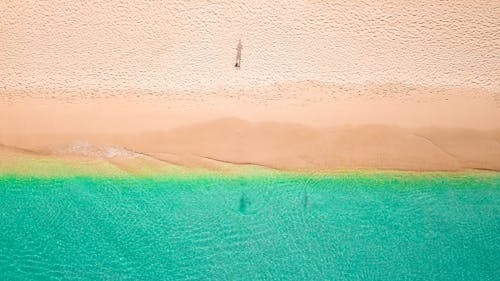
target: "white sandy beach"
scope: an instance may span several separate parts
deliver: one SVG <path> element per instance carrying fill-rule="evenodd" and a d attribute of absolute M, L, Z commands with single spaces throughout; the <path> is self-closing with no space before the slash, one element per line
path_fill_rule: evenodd
<path fill-rule="evenodd" d="M 88 154 L 87 147 L 115 148 L 140 154 L 161 161 L 188 166 L 211 166 L 215 163 L 252 164 L 280 169 L 301 170 L 376 169 L 431 170 L 500 169 L 500 53 L 498 5 L 495 1 L 411 2 L 393 0 L 369 2 L 321 1 L 207 1 L 129 2 L 114 0 L 87 3 L 22 1 L 0 3 L 0 140 L 3 154 L 49 155 L 62 158 L 73 154 L 106 159 L 106 153 Z M 13 160 L 0 155 L 5 167 Z M 241 67 L 235 67 L 235 60 L 241 55 Z M 236 49 L 241 40 L 241 54 Z"/>

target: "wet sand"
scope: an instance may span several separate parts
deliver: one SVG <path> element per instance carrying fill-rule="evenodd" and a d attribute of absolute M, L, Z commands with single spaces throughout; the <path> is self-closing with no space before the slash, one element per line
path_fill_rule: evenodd
<path fill-rule="evenodd" d="M 178 165 L 193 168 L 226 169 L 230 166 L 253 165 L 275 169 L 296 171 L 329 172 L 347 169 L 385 169 L 427 171 L 456 171 L 472 169 L 500 170 L 500 112 L 497 93 L 484 90 L 443 88 L 418 88 L 410 95 L 407 87 L 396 85 L 369 86 L 344 88 L 328 84 L 308 82 L 273 85 L 266 88 L 200 92 L 198 99 L 180 99 L 186 95 L 127 95 L 81 98 L 84 94 L 71 98 L 21 98 L 15 95 L 5 95 L 0 105 L 0 142 L 3 146 L 0 159 L 8 167 L 8 153 L 72 159 L 77 162 L 83 159 L 97 159 L 124 167 L 131 172 L 139 170 L 146 160 L 149 166 Z"/>

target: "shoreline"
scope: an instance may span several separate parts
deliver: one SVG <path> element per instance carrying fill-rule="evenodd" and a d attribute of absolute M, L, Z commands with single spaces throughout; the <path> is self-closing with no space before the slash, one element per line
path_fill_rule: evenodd
<path fill-rule="evenodd" d="M 479 89 L 405 86 L 400 84 L 364 85 L 344 87 L 329 83 L 314 81 L 284 83 L 262 88 L 163 94 L 152 95 L 141 93 L 131 96 L 110 95 L 103 99 L 89 98 L 82 92 L 67 100 L 56 92 L 51 99 L 37 99 L 1 93 L 0 106 L 0 161 L 5 168 L 18 158 L 43 156 L 60 158 L 69 163 L 71 159 L 80 159 L 89 166 L 92 161 L 102 162 L 106 169 L 116 169 L 131 173 L 147 173 L 148 168 L 153 171 L 170 171 L 172 167 L 230 172 L 247 165 L 283 171 L 332 172 L 339 170 L 390 170 L 431 171 L 500 170 L 500 101 L 494 92 Z"/>
<path fill-rule="evenodd" d="M 9 136 L 11 142 L 4 142 L 0 148 L 0 162 L 4 162 L 3 166 L 8 167 L 10 162 L 25 158 L 59 159 L 70 163 L 74 160 L 83 163 L 101 162 L 108 166 L 133 173 L 146 169 L 159 170 L 174 167 L 184 167 L 188 169 L 202 169 L 220 171 L 231 171 L 247 165 L 273 170 L 317 172 L 330 172 L 340 170 L 359 170 L 455 171 L 474 170 L 485 170 L 500 171 L 500 130 L 482 130 L 428 127 L 411 129 L 390 125 L 376 125 L 342 126 L 327 128 L 315 128 L 296 124 L 276 122 L 250 122 L 235 118 L 227 118 L 161 131 L 86 134 L 88 133 L 52 133 Z"/>
<path fill-rule="evenodd" d="M 442 176 L 453 177 L 476 176 L 496 177 L 500 175 L 500 170 L 483 169 L 437 170 L 365 168 L 342 168 L 325 170 L 313 169 L 278 169 L 252 164 L 244 164 L 222 163 L 222 165 L 209 167 L 198 165 L 187 166 L 143 157 L 125 157 L 121 156 L 108 158 L 104 157 L 73 155 L 60 155 L 38 154 L 31 152 L 25 154 L 13 153 L 5 153 L 5 149 L 0 155 L 0 177 L 29 178 L 75 178 L 79 177 L 102 178 L 110 178 L 179 179 L 219 177 L 230 178 L 241 178 L 306 177 L 321 178 L 364 175 L 424 177 Z"/>
<path fill-rule="evenodd" d="M 121 180 L 151 180 L 156 181 L 171 180 L 178 181 L 221 179 L 235 180 L 240 179 L 312 179 L 314 180 L 331 179 L 373 178 L 378 180 L 391 179 L 395 180 L 414 179 L 444 178 L 455 179 L 476 178 L 500 180 L 500 171 L 471 169 L 456 171 L 426 171 L 404 170 L 362 169 L 347 169 L 316 172 L 312 171 L 272 170 L 250 165 L 241 166 L 229 171 L 212 170 L 180 167 L 173 167 L 174 169 L 167 172 L 150 171 L 147 173 L 124 173 L 116 171 L 106 171 L 95 169 L 89 171 L 88 167 L 76 165 L 68 165 L 68 162 L 63 162 L 58 169 L 47 169 L 34 171 L 10 169 L 0 169 L 0 179 L 48 180 L 53 179 L 98 179 Z"/>

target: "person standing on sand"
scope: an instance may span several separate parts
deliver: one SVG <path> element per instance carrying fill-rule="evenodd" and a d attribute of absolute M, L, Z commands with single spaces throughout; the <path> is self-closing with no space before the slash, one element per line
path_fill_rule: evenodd
<path fill-rule="evenodd" d="M 241 38 L 238 43 L 237 47 L 236 51 L 237 49 L 236 61 L 235 66 L 236 68 L 240 68 L 241 58 L 241 53 L 242 47 Z"/>

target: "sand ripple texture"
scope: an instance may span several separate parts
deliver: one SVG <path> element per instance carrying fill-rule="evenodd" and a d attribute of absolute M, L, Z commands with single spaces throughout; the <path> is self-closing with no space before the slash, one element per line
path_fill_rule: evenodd
<path fill-rule="evenodd" d="M 0 280 L 50 279 L 111 280 L 495 280 L 498 276 L 500 245 L 498 237 L 500 222 L 500 177 L 495 176 L 425 176 L 414 178 L 403 176 L 347 176 L 331 178 L 285 177 L 251 179 L 212 177 L 177 180 L 80 178 L 54 179 L 33 179 L 2 176 L 0 183 Z"/>
<path fill-rule="evenodd" d="M 209 89 L 220 87 L 252 87 L 282 82 L 311 80 L 341 84 L 349 83 L 362 84 L 370 82 L 380 84 L 397 82 L 406 85 L 424 85 L 489 88 L 497 91 L 500 87 L 500 35 L 499 1 L 476 0 L 444 1 L 427 0 L 415 2 L 394 0 L 366 1 L 311 0 L 307 1 L 282 0 L 276 1 L 241 0 L 233 1 L 150 1 L 98 0 L 75 3 L 71 1 L 26 1 L 0 2 L 0 86 L 4 92 L 31 89 L 36 91 L 40 89 L 74 91 L 91 95 L 93 90 L 137 90 L 163 91 Z M 241 68 L 235 68 L 236 50 L 239 39 L 242 43 Z"/>

